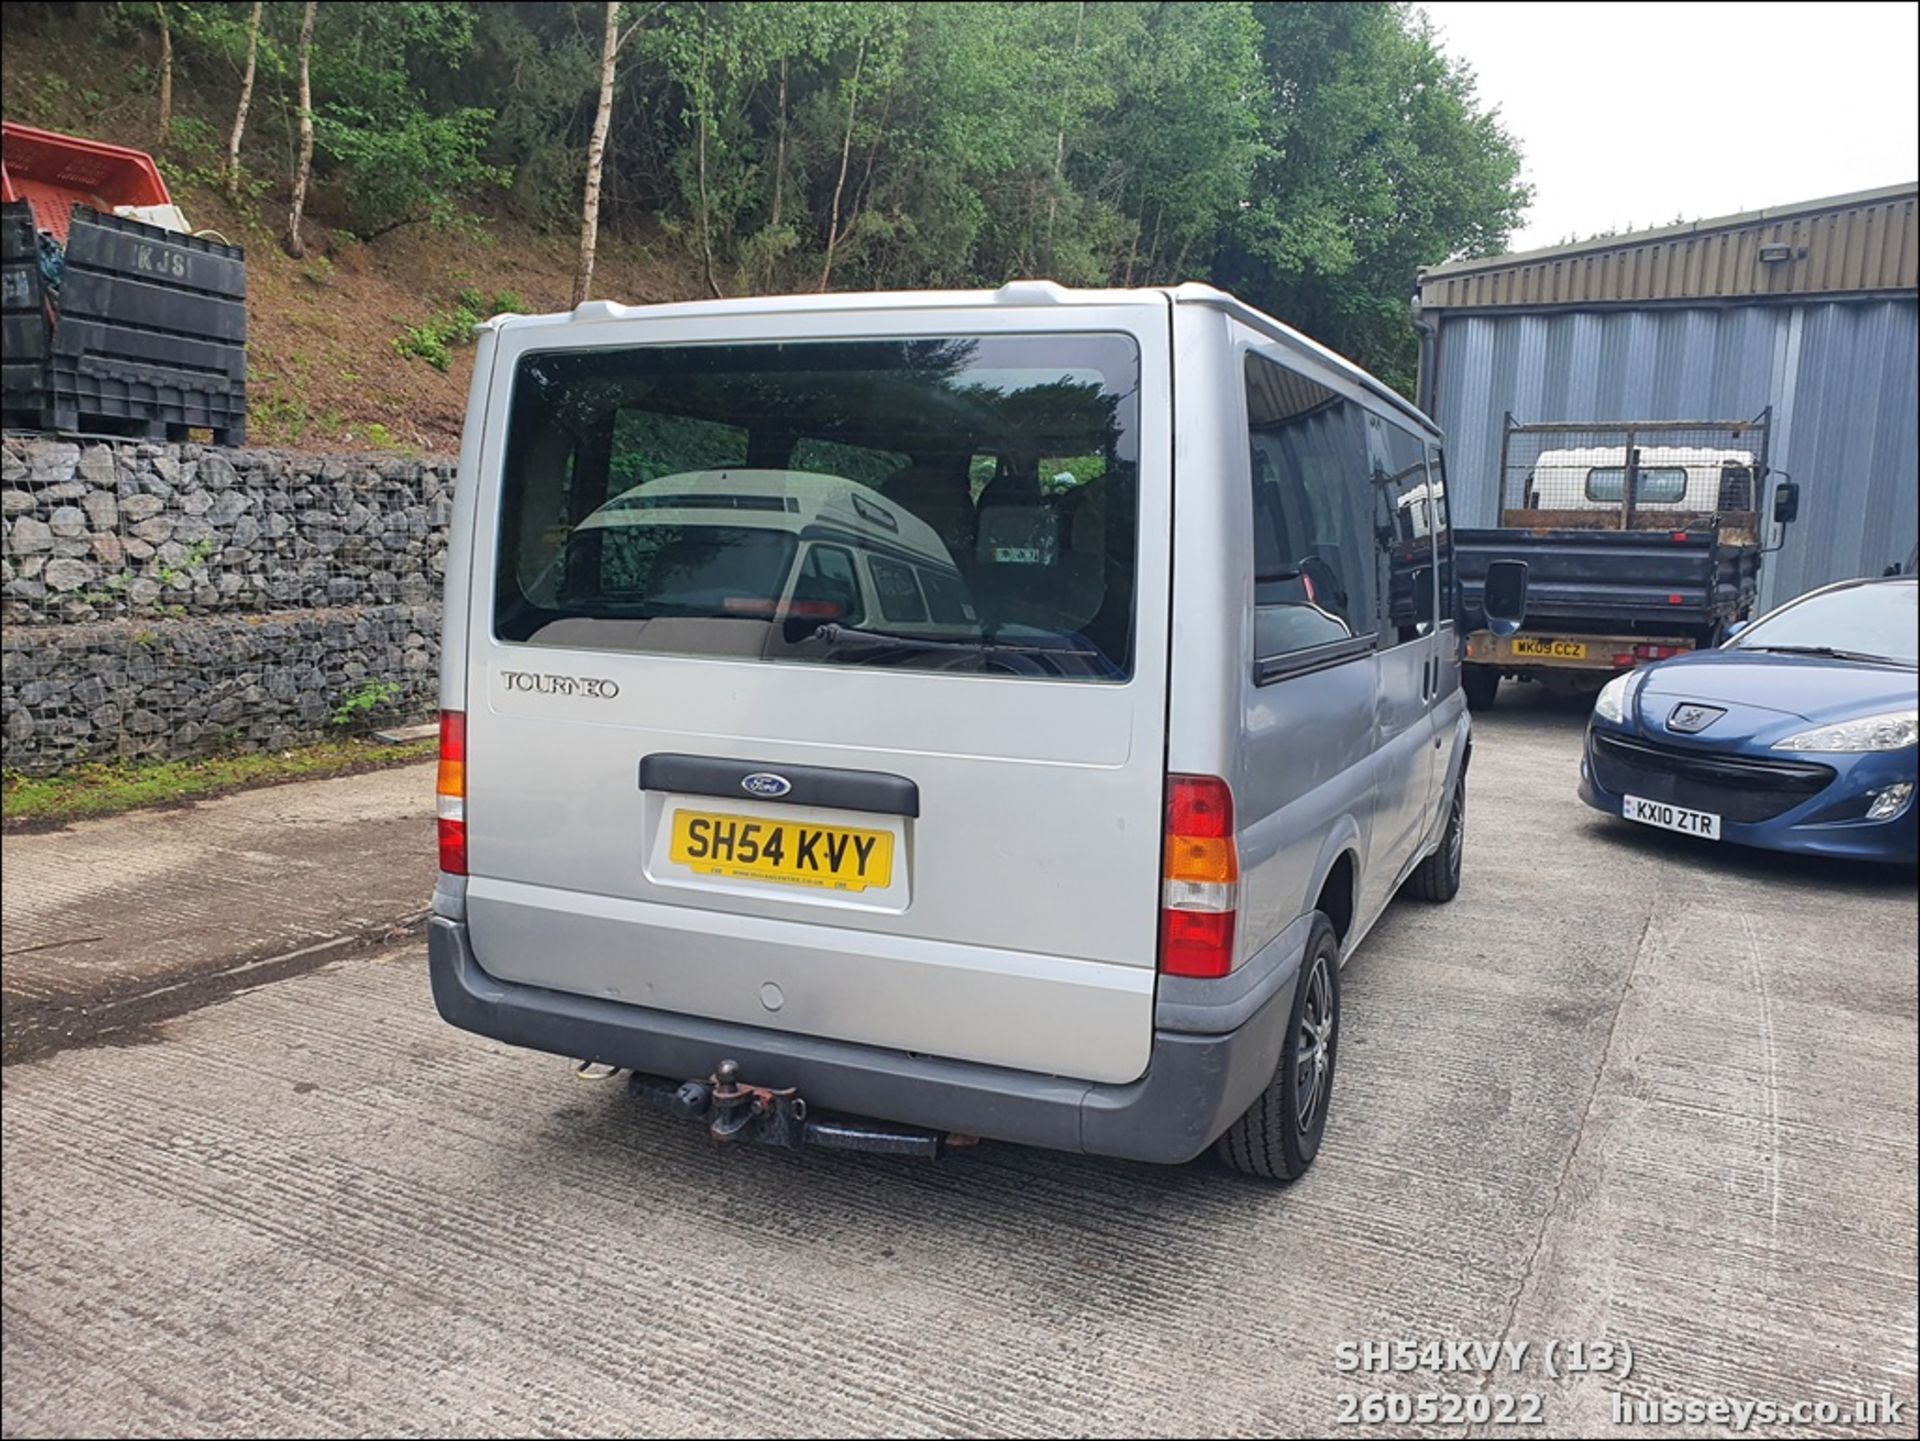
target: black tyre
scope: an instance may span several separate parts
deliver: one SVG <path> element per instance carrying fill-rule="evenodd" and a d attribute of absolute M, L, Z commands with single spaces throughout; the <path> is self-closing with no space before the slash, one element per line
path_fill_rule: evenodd
<path fill-rule="evenodd" d="M 1440 844 L 1414 871 L 1408 883 L 1411 893 L 1421 899 L 1438 903 L 1450 902 L 1457 894 L 1461 885 L 1466 815 L 1466 778 L 1464 772 L 1457 781 Z"/>
<path fill-rule="evenodd" d="M 1498 670 L 1488 666 L 1473 664 L 1462 666 L 1462 686 L 1469 708 L 1474 711 L 1488 711 L 1495 707 L 1501 675 Z"/>
<path fill-rule="evenodd" d="M 1298 1178 L 1314 1163 L 1326 1125 L 1335 1070 L 1339 1014 L 1339 942 L 1326 915 L 1317 914 L 1295 989 L 1287 1033 L 1274 1079 L 1249 1108 L 1216 1142 L 1217 1154 L 1238 1172 L 1287 1183 Z"/>

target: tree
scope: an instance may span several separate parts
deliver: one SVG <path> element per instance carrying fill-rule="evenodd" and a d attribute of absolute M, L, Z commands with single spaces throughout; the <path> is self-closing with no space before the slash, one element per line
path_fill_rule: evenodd
<path fill-rule="evenodd" d="M 618 31 L 619 0 L 607 0 L 599 96 L 593 128 L 588 148 L 578 260 L 571 302 L 577 307 L 589 297 L 598 231 L 602 170 L 607 132 L 611 121 L 617 53 L 620 39 Z"/>
<path fill-rule="evenodd" d="M 224 166 L 224 176 L 228 198 L 238 202 L 240 177 L 239 154 L 253 91 L 256 72 L 258 45 L 264 0 L 255 0 L 248 29 L 247 57 L 241 90 Z"/>
<path fill-rule="evenodd" d="M 1110 109 L 1080 142 L 1084 173 L 1098 178 L 1093 189 L 1118 211 L 1119 250 L 1109 259 L 1089 255 L 1082 263 L 1103 263 L 1112 281 L 1124 285 L 1177 282 L 1206 276 L 1222 238 L 1253 190 L 1255 169 L 1262 156 L 1256 100 L 1265 90 L 1258 54 L 1259 28 L 1247 6 L 1175 4 L 1153 5 L 1142 17 L 1139 32 L 1125 37 L 1124 84 Z"/>
<path fill-rule="evenodd" d="M 298 49 L 299 121 L 300 142 L 285 244 L 288 254 L 295 258 L 304 257 L 304 243 L 300 231 L 311 168 L 314 146 L 313 108 L 310 77 L 312 42 L 318 0 L 306 0 Z"/>
<path fill-rule="evenodd" d="M 155 0 L 154 6 L 158 21 L 160 36 L 160 65 L 158 133 L 158 144 L 163 147 L 169 143 L 172 126 L 172 92 L 173 70 L 171 33 L 168 14 L 163 0 Z"/>
<path fill-rule="evenodd" d="M 1047 260 L 1050 269 L 1054 260 L 1054 244 L 1059 203 L 1065 184 L 1065 171 L 1067 151 L 1067 120 L 1071 103 L 1071 93 L 1062 92 L 1056 138 L 1051 191 L 1049 197 L 1045 244 Z M 1068 65 L 1070 71 L 1080 55 L 1086 15 L 1086 0 L 1078 0 Z"/>
<path fill-rule="evenodd" d="M 839 170 L 833 193 L 830 221 L 818 289 L 823 292 L 828 289 L 836 246 L 840 235 L 841 202 L 847 176 L 857 110 L 861 72 L 866 56 L 868 40 L 863 36 L 856 55 L 854 68 L 849 85 L 848 114 L 845 138 L 842 146 Z"/>
<path fill-rule="evenodd" d="M 1238 214 L 1213 273 L 1219 283 L 1358 360 L 1407 394 L 1412 391 L 1418 349 L 1407 306 L 1418 269 L 1453 257 L 1496 253 L 1523 212 L 1531 192 L 1519 179 L 1519 148 L 1476 93 L 1471 70 L 1441 52 L 1423 16 L 1389 4 L 1259 4 L 1252 7 L 1260 28 L 1265 90 L 1260 118 L 1263 155 L 1247 207 Z"/>
<path fill-rule="evenodd" d="M 592 133 L 588 145 L 579 252 L 572 302 L 577 307 L 589 298 L 598 234 L 603 164 L 614 99 L 617 57 L 621 48 L 640 28 L 646 16 L 637 17 L 623 33 L 619 27 L 620 0 L 607 0 L 599 93 Z"/>

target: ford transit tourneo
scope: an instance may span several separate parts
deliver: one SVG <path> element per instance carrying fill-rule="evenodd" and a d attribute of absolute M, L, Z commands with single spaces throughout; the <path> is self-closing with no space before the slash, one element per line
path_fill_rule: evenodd
<path fill-rule="evenodd" d="M 439 886 L 429 938 L 433 993 L 446 1020 L 486 1036 L 630 1072 L 633 1090 L 730 1138 L 926 1152 L 977 1137 L 1174 1163 L 1214 1146 L 1237 1169 L 1286 1180 L 1312 1163 L 1327 1121 L 1340 1035 L 1340 966 L 1401 886 L 1443 902 L 1460 886 L 1470 722 L 1461 700 L 1441 439 L 1427 418 L 1350 363 L 1212 288 L 1072 292 L 1034 281 L 987 293 L 801 296 L 638 307 L 592 302 L 569 314 L 490 321 L 478 343 L 445 582 Z"/>

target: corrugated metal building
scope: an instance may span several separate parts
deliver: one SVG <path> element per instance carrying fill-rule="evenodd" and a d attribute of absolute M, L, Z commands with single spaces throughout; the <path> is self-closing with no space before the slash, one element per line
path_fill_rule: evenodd
<path fill-rule="evenodd" d="M 1916 309 L 1920 240 L 1916 185 L 1911 184 L 1544 250 L 1449 264 L 1422 272 L 1415 307 L 1423 338 L 1419 402 L 1447 433 L 1449 481 L 1457 525 L 1498 525 L 1501 427 L 1508 412 L 1521 422 L 1745 419 L 1772 407 L 1771 465 L 1802 483 L 1801 517 L 1763 568 L 1762 602 L 1771 605 L 1823 583 L 1908 562 L 1920 527 L 1920 320 Z"/>

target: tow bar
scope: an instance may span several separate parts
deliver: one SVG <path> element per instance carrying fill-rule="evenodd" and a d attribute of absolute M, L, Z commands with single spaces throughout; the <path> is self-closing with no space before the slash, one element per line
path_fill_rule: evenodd
<path fill-rule="evenodd" d="M 748 1142 L 790 1149 L 809 1147 L 937 1158 L 947 1146 L 974 1144 L 976 1138 L 836 1116 L 815 1115 L 794 1088 L 769 1088 L 741 1082 L 736 1060 L 723 1060 L 710 1078 L 674 1082 L 633 1072 L 628 1081 L 629 1094 L 673 1115 L 705 1123 L 716 1143 Z"/>

